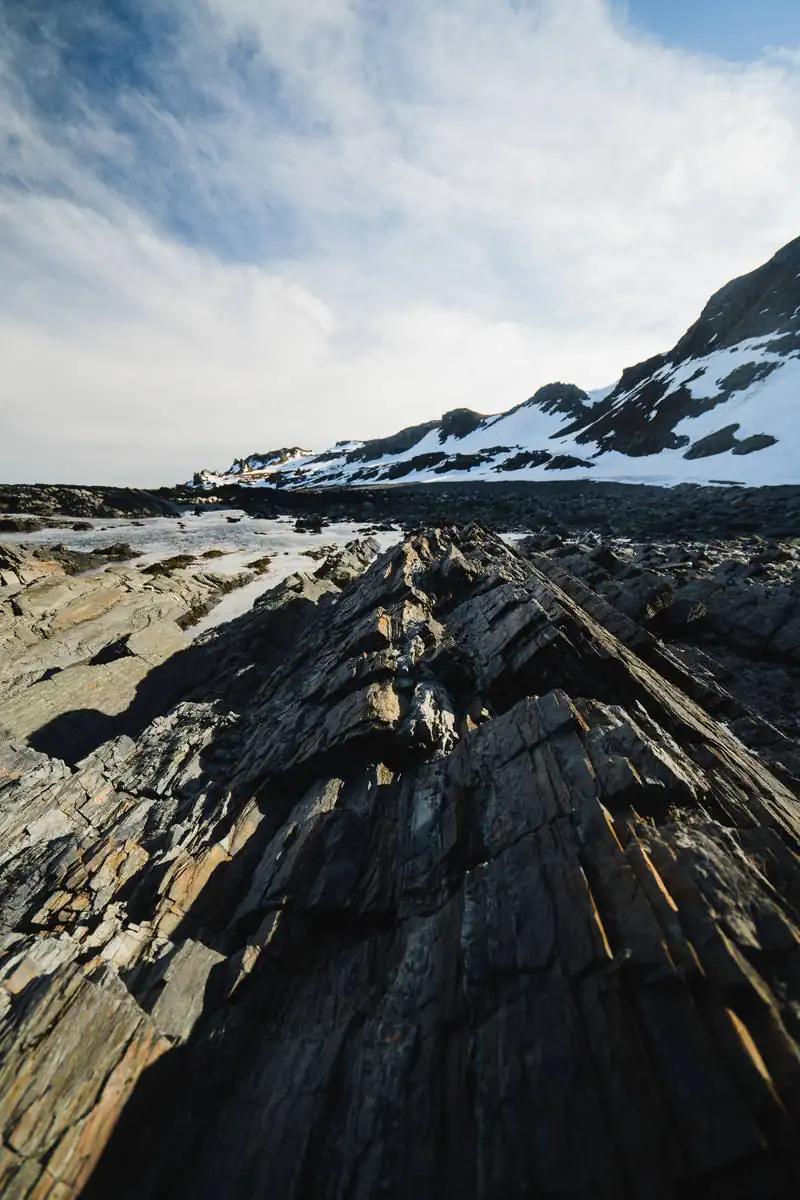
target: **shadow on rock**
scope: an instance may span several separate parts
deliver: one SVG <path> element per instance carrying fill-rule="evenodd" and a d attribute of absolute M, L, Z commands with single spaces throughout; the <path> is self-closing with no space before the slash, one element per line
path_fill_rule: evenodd
<path fill-rule="evenodd" d="M 156 718 L 181 701 L 189 699 L 198 702 L 221 700 L 233 708 L 245 705 L 252 694 L 255 671 L 260 685 L 281 659 L 304 620 L 316 610 L 317 605 L 301 599 L 292 604 L 275 610 L 257 608 L 228 622 L 152 669 L 140 682 L 130 706 L 115 716 L 93 709 L 76 709 L 58 715 L 29 735 L 28 742 L 34 749 L 74 765 L 107 741 L 123 735 L 135 738 Z"/>

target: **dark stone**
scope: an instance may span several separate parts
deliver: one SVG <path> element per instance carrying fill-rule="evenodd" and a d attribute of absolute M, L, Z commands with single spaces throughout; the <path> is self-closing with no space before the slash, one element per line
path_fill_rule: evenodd
<path fill-rule="evenodd" d="M 446 459 L 446 454 L 442 452 L 432 452 L 427 454 L 415 456 L 407 460 L 390 465 L 385 472 L 385 478 L 394 479 L 403 477 L 414 471 L 421 471 L 431 469 Z"/>
<path fill-rule="evenodd" d="M 439 424 L 439 440 L 443 441 L 448 437 L 462 438 L 473 432 L 482 425 L 486 419 L 484 415 L 466 408 L 459 408 L 448 411 L 443 415 Z"/>
<path fill-rule="evenodd" d="M 740 427 L 738 423 L 734 423 L 723 428 L 696 441 L 682 456 L 686 459 L 698 459 L 711 456 L 728 451 L 733 449 L 737 443 L 735 436 L 736 431 Z"/>
<path fill-rule="evenodd" d="M 497 471 L 511 471 L 530 466 L 541 466 L 553 458 L 552 454 L 546 451 L 538 450 L 520 452 L 510 457 L 493 468 Z"/>
<path fill-rule="evenodd" d="M 2 517 L 0 520 L 0 532 L 35 532 L 45 528 L 47 523 L 36 518 L 22 517 Z"/>
<path fill-rule="evenodd" d="M 294 528 L 296 532 L 321 533 L 325 524 L 327 523 L 324 517 L 319 515 L 309 515 L 311 516 L 298 518 L 295 522 Z"/>
<path fill-rule="evenodd" d="M 734 455 L 745 455 L 768 447 L 777 443 L 778 439 L 772 435 L 766 434 L 756 434 L 748 437 L 737 442 L 732 451 Z"/>
<path fill-rule="evenodd" d="M 551 470 L 570 469 L 576 467 L 584 467 L 593 468 L 595 464 L 572 455 L 560 454 L 552 457 L 545 467 L 546 470 Z"/>
<path fill-rule="evenodd" d="M 169 574 L 173 571 L 183 569 L 195 562 L 195 556 L 190 554 L 178 554 L 164 560 L 149 565 L 142 568 L 142 573 L 156 576 Z"/>
<path fill-rule="evenodd" d="M 435 474 L 441 474 L 453 471 L 468 471 L 490 460 L 491 452 L 478 452 L 473 454 L 458 454 L 448 457 L 435 468 Z"/>

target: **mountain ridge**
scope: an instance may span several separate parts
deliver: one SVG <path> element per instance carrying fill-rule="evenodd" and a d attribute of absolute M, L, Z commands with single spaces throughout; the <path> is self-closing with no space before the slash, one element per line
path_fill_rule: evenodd
<path fill-rule="evenodd" d="M 530 480 L 559 476 L 673 485 L 681 482 L 761 484 L 800 482 L 795 411 L 800 385 L 800 236 L 759 267 L 722 285 L 710 298 L 695 321 L 670 350 L 624 369 L 614 386 L 589 392 L 570 382 L 547 383 L 526 400 L 501 413 L 486 415 L 464 407 L 451 410 L 438 419 L 405 427 L 393 435 L 362 441 L 343 441 L 317 455 L 292 447 L 236 460 L 226 472 L 200 471 L 193 478 L 194 487 L 208 488 L 227 483 L 290 488 L 481 479 Z"/>

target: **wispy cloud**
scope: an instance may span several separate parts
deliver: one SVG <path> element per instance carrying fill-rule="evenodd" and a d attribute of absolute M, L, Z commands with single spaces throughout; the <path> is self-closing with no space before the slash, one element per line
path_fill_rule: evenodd
<path fill-rule="evenodd" d="M 318 447 L 340 437 L 376 435 L 463 403 L 488 412 L 508 407 L 554 377 L 592 386 L 611 381 L 624 366 L 675 341 L 712 289 L 759 262 L 798 232 L 800 72 L 792 47 L 743 68 L 666 49 L 622 24 L 603 0 L 411 0 L 400 6 L 377 0 L 206 0 L 145 0 L 133 25 L 109 3 L 27 6 L 27 20 L 8 21 L 0 39 L 0 363 L 0 477 L 168 481 L 244 452 L 292 442 Z"/>

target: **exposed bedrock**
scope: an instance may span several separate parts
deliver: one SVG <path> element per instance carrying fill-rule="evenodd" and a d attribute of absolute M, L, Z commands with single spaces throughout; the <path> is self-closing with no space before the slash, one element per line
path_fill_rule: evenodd
<path fill-rule="evenodd" d="M 800 1186 L 800 810 L 794 773 L 784 765 L 780 779 L 712 713 L 716 696 L 654 635 L 552 559 L 527 560 L 480 527 L 421 532 L 367 566 L 373 552 L 352 548 L 325 572 L 287 584 L 186 654 L 202 654 L 206 673 L 136 735 L 107 740 L 73 768 L 16 740 L 4 743 L 0 765 L 0 1048 L 0 1192 L 14 1198 L 148 1198 L 599 1197 L 791 1197 Z"/>
<path fill-rule="evenodd" d="M 800 776 L 800 547 L 794 539 L 780 542 L 759 538 L 703 543 L 562 542 L 558 537 L 534 536 L 522 542 L 522 548 L 545 573 L 657 669 L 673 679 L 676 658 L 681 665 L 679 685 L 772 764 Z"/>
<path fill-rule="evenodd" d="M 139 570 L 124 566 L 107 567 L 102 573 L 67 576 L 60 559 L 45 557 L 48 551 L 24 549 L 0 542 L 0 729 L 73 762 L 105 739 L 95 729 L 126 712 L 153 669 L 190 646 L 185 629 L 199 613 L 213 606 L 224 593 L 251 580 L 249 571 L 225 576 L 205 571 L 189 572 L 167 562 Z M 156 711 L 162 711 L 171 698 L 161 678 Z M 61 721 L 61 735 L 53 737 L 55 721 Z"/>

